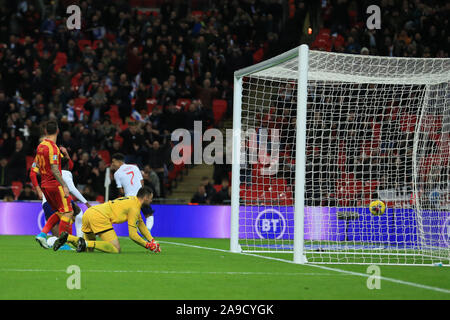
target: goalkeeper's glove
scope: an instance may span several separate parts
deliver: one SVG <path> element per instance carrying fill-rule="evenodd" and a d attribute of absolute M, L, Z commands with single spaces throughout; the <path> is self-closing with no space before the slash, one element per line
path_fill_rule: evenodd
<path fill-rule="evenodd" d="M 150 240 L 152 241 L 146 243 L 145 248 L 150 250 L 151 251 L 156 253 L 161 252 L 159 243 L 156 243 L 154 239 Z"/>

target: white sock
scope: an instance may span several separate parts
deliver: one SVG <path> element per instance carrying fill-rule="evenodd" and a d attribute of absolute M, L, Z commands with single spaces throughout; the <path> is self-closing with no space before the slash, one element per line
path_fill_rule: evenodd
<path fill-rule="evenodd" d="M 152 228 L 154 223 L 154 217 L 153 215 L 149 217 L 146 220 L 146 226 L 149 231 L 151 231 Z"/>
<path fill-rule="evenodd" d="M 83 210 L 81 210 L 79 214 L 75 217 L 75 221 L 76 235 L 79 237 L 83 237 L 84 235 L 84 234 L 81 230 L 82 226 L 82 222 Z"/>

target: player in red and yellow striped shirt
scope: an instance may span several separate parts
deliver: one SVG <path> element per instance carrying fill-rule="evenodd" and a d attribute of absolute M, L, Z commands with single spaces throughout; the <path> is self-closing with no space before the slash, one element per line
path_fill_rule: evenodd
<path fill-rule="evenodd" d="M 71 233 L 72 227 L 73 208 L 71 204 L 69 190 L 65 182 L 62 177 L 61 170 L 61 161 L 62 155 L 56 143 L 56 140 L 59 133 L 59 129 L 56 121 L 50 119 L 46 124 L 45 129 L 46 133 L 46 137 L 38 146 L 35 160 L 41 175 L 41 189 L 47 201 L 54 210 L 58 211 L 61 217 L 59 229 L 59 235 L 64 231 Z"/>

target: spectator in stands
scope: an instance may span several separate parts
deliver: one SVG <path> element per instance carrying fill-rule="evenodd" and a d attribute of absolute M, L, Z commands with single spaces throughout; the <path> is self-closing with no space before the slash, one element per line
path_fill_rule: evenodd
<path fill-rule="evenodd" d="M 18 197 L 18 200 L 23 201 L 35 200 L 39 200 L 38 196 L 35 193 L 32 188 L 29 184 L 26 184 Z"/>
<path fill-rule="evenodd" d="M 144 180 L 144 185 L 147 186 L 151 187 L 155 192 L 155 198 L 159 198 L 161 193 L 160 192 L 160 183 L 159 178 L 155 171 L 152 169 L 150 165 L 146 165 L 144 168 L 144 172 L 143 176 Z"/>
<path fill-rule="evenodd" d="M 69 154 L 71 154 L 77 150 L 77 144 L 75 140 L 71 138 L 71 132 L 68 130 L 67 130 L 62 133 L 62 145 L 68 150 Z"/>
<path fill-rule="evenodd" d="M 13 177 L 15 181 L 20 181 L 24 184 L 27 178 L 26 167 L 26 152 L 24 148 L 24 144 L 22 140 L 17 140 L 16 143 L 15 152 L 11 156 L 9 160 L 9 168 L 11 176 Z"/>
<path fill-rule="evenodd" d="M 83 188 L 82 195 L 89 201 L 95 201 L 97 197 L 97 195 L 93 190 L 91 186 L 92 185 L 87 185 Z"/>
<path fill-rule="evenodd" d="M 99 195 L 105 195 L 105 180 L 106 170 L 107 166 L 104 160 L 100 160 L 98 163 L 98 166 L 94 166 L 92 169 L 91 173 L 92 187 L 94 192 Z"/>
<path fill-rule="evenodd" d="M 161 132 L 153 127 L 153 123 L 150 121 L 148 121 L 145 125 L 144 134 L 144 138 L 146 142 L 146 144 L 152 144 L 154 140 L 155 141 L 161 139 L 160 133 Z"/>
<path fill-rule="evenodd" d="M 108 150 L 110 155 L 117 153 L 122 153 L 124 152 L 120 141 L 115 139 L 114 141 L 113 139 L 112 145 L 111 147 L 106 150 Z"/>
<path fill-rule="evenodd" d="M 192 77 L 190 75 L 186 75 L 184 79 L 184 82 L 180 82 L 177 88 L 178 90 L 179 98 L 190 99 L 194 98 L 195 94 L 195 87 L 192 81 Z"/>
<path fill-rule="evenodd" d="M 204 204 L 209 204 L 210 202 L 210 198 L 209 198 L 207 193 L 206 192 L 205 187 L 202 182 L 198 187 L 198 189 L 191 199 L 192 204 L 193 203 Z"/>
<path fill-rule="evenodd" d="M 104 92 L 102 87 L 98 87 L 93 97 L 89 99 L 88 100 L 84 106 L 84 109 L 89 112 L 89 118 L 88 122 L 92 123 L 101 119 L 102 115 L 110 108 L 106 105 L 107 99 L 106 100 L 106 95 Z"/>
<path fill-rule="evenodd" d="M 92 181 L 91 176 L 92 168 L 91 164 L 89 161 L 89 153 L 87 152 L 83 152 L 80 157 L 80 158 L 77 162 L 74 157 L 74 159 L 73 159 L 75 163 L 74 164 L 73 172 L 75 173 L 75 177 L 77 177 L 77 181 L 76 182 L 81 189 L 93 182 Z"/>
<path fill-rule="evenodd" d="M 156 173 L 159 179 L 160 185 L 160 194 L 163 199 L 165 196 L 165 188 L 164 184 L 165 176 L 164 172 L 165 170 L 167 159 L 167 149 L 166 145 L 161 146 L 158 140 L 154 140 L 148 151 L 147 159 L 150 166 Z"/>
<path fill-rule="evenodd" d="M 137 123 L 133 122 L 134 123 L 130 123 L 129 127 L 120 133 L 120 135 L 123 139 L 123 146 L 125 157 L 125 163 L 132 163 L 137 164 L 141 154 L 136 154 L 140 147 L 144 145 L 144 138 L 142 134 L 142 131 Z"/>
<path fill-rule="evenodd" d="M 4 199 L 6 195 L 7 196 L 14 196 L 12 191 L 11 188 L 12 177 L 8 166 L 8 161 L 6 157 L 1 157 L 0 160 L 0 199 Z"/>
<path fill-rule="evenodd" d="M 170 104 L 174 104 L 176 101 L 176 93 L 174 89 L 170 87 L 169 81 L 165 81 L 162 83 L 162 87 L 159 91 L 156 97 L 158 104 L 162 106 L 166 106 Z"/>
<path fill-rule="evenodd" d="M 233 103 L 233 89 L 230 85 L 228 80 L 224 79 L 219 85 L 218 87 L 218 91 L 217 98 L 227 101 L 227 105 L 226 116 L 229 117 L 232 115 Z"/>
<path fill-rule="evenodd" d="M 223 179 L 228 179 L 228 173 L 231 172 L 231 164 L 227 162 L 227 154 L 228 152 L 230 157 L 232 150 L 227 150 L 225 146 L 223 154 L 222 155 L 222 163 L 215 163 L 214 165 L 213 178 L 213 182 L 216 186 L 217 185 L 222 183 Z"/>
<path fill-rule="evenodd" d="M 222 180 L 221 188 L 220 191 L 219 191 L 212 196 L 212 203 L 215 204 L 224 204 L 226 200 L 227 201 L 231 201 L 231 189 L 229 185 L 229 181 L 228 178 Z"/>
<path fill-rule="evenodd" d="M 295 12 L 288 15 L 279 1 L 225 1 L 192 3 L 191 9 L 208 9 L 208 14 L 194 17 L 187 13 L 187 6 L 182 0 L 172 4 L 170 11 L 163 6 L 157 17 L 137 14 L 137 10 L 130 10 L 130 5 L 112 1 L 105 8 L 102 1 L 81 0 L 85 27 L 78 31 L 65 30 L 63 20 L 57 21 L 57 17 L 66 15 L 64 2 L 54 2 L 55 12 L 41 12 L 33 5 L 0 7 L 0 135 L 3 141 L 0 147 L 0 154 L 10 158 L 14 152 L 17 137 L 30 145 L 24 149 L 34 150 L 38 142 L 37 126 L 43 121 L 56 117 L 60 120 L 63 134 L 63 145 L 69 146 L 69 153 L 78 159 L 83 152 L 90 153 L 92 147 L 106 149 L 114 153 L 122 147 L 114 139 L 129 119 L 133 109 L 147 107 L 142 98 L 157 98 L 160 106 L 155 107 L 149 117 L 152 125 L 143 130 L 144 137 L 143 152 L 152 148 L 154 141 L 164 143 L 182 114 L 184 127 L 191 128 L 194 119 L 202 119 L 204 129 L 213 124 L 212 99 L 220 98 L 228 101 L 227 117 L 231 115 L 231 83 L 234 71 L 288 50 L 306 39 L 302 33 L 307 12 L 313 25 L 317 11 L 322 17 L 323 27 L 329 31 L 318 33 L 328 35 L 319 49 L 360 54 L 417 57 L 448 57 L 447 3 L 443 2 L 407 1 L 381 1 L 382 30 L 368 31 L 364 26 L 367 18 L 365 2 L 349 1 L 330 1 L 320 2 L 294 1 Z M 105 123 L 105 111 L 110 110 L 111 105 L 117 105 L 122 123 L 111 123 L 110 130 L 104 130 L 97 122 Z M 171 112 L 179 98 L 190 99 L 194 106 L 191 112 Z M 54 68 L 56 55 L 66 54 L 67 64 L 58 71 Z M 82 97 L 92 99 L 81 110 L 73 111 L 75 99 Z M 34 124 L 34 139 L 25 137 L 26 128 L 31 129 L 28 119 Z M 102 40 L 79 49 L 78 40 Z M 124 142 L 123 147 L 134 153 L 135 145 Z M 248 184 L 251 179 L 251 168 L 246 168 L 245 174 Z M 90 112 L 89 119 L 76 116 L 86 111 Z M 135 106 L 131 98 L 139 98 Z M 142 156 L 142 165 L 149 161 Z M 80 181 L 74 172 L 75 181 Z"/>
<path fill-rule="evenodd" d="M 203 176 L 201 182 L 204 187 L 205 187 L 205 191 L 207 195 L 208 199 L 212 199 L 216 192 L 215 188 L 214 187 L 210 181 L 210 178 L 206 176 Z"/>
<path fill-rule="evenodd" d="M 201 87 L 197 85 L 196 88 L 197 92 L 197 96 L 202 103 L 203 106 L 208 109 L 212 109 L 212 105 L 213 99 L 217 96 L 219 91 L 217 87 L 211 87 L 211 80 L 207 79 L 206 78 L 203 82 L 203 86 Z"/>
<path fill-rule="evenodd" d="M 13 202 L 15 200 L 14 195 L 12 192 L 7 194 L 6 194 L 3 199 L 4 202 Z"/>
<path fill-rule="evenodd" d="M 105 118 L 101 126 L 99 126 L 98 133 L 98 139 L 101 143 L 100 145 L 100 149 L 108 149 L 112 148 L 112 145 L 117 132 L 117 127 L 113 124 L 111 122 L 110 118 Z"/>
<path fill-rule="evenodd" d="M 3 142 L 0 147 L 0 154 L 3 156 L 8 157 L 14 152 L 15 148 L 15 138 L 11 135 L 11 131 L 5 128 L 2 134 L 2 138 Z"/>
<path fill-rule="evenodd" d="M 91 149 L 91 152 L 89 156 L 89 161 L 92 167 L 95 168 L 99 167 L 100 161 L 103 161 L 98 153 L 97 149 L 95 147 Z"/>

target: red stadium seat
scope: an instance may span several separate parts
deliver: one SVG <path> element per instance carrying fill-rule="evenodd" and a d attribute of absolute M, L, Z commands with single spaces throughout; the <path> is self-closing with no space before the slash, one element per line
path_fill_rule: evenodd
<path fill-rule="evenodd" d="M 290 191 L 291 189 L 287 184 L 286 180 L 284 179 L 276 178 L 278 179 L 273 179 L 269 188 L 274 191 L 281 192 L 281 193 Z"/>
<path fill-rule="evenodd" d="M 12 191 L 15 197 L 15 201 L 18 198 L 23 188 L 23 183 L 20 181 L 13 181 L 12 184 Z"/>
<path fill-rule="evenodd" d="M 80 108 L 84 107 L 85 103 L 89 100 L 86 98 L 75 98 L 74 101 L 74 106 L 76 110 L 77 107 Z"/>
<path fill-rule="evenodd" d="M 334 47 L 336 48 L 345 46 L 345 39 L 342 35 L 338 34 L 337 37 L 332 37 L 332 42 Z"/>
<path fill-rule="evenodd" d="M 108 42 L 114 42 L 116 38 L 116 36 L 112 33 L 107 33 L 105 36 L 106 40 L 108 40 Z"/>
<path fill-rule="evenodd" d="M 168 176 L 168 183 L 166 185 L 167 187 L 171 187 L 172 183 L 172 182 L 176 181 L 177 177 L 178 177 L 177 172 L 175 169 L 171 169 L 173 170 L 169 171 Z"/>
<path fill-rule="evenodd" d="M 354 179 L 354 173 L 350 173 L 342 172 L 341 177 L 342 180 L 346 180 L 349 181 Z"/>
<path fill-rule="evenodd" d="M 118 132 L 114 138 L 114 140 L 121 142 L 120 143 L 121 146 L 123 143 L 123 139 L 119 134 Z"/>
<path fill-rule="evenodd" d="M 104 160 L 107 165 L 109 165 L 111 160 L 109 151 L 107 150 L 99 150 L 98 153 L 102 160 Z"/>
<path fill-rule="evenodd" d="M 272 180 L 271 177 L 265 176 L 257 176 L 256 180 L 256 184 L 260 185 L 269 186 L 272 184 Z"/>
<path fill-rule="evenodd" d="M 311 43 L 311 48 L 314 49 L 322 49 L 326 51 L 331 51 L 332 45 L 332 40 L 330 36 L 330 29 L 324 28 L 322 28 L 319 32 L 316 38 L 312 44 Z"/>
<path fill-rule="evenodd" d="M 94 49 L 94 50 L 98 48 L 98 45 L 103 41 L 101 40 L 94 40 L 92 44 L 92 49 Z"/>
<path fill-rule="evenodd" d="M 351 179 L 347 176 L 346 178 L 337 180 L 336 185 L 336 197 L 339 201 L 339 205 L 345 206 L 349 206 L 354 201 L 358 198 L 360 198 L 360 196 L 363 191 L 363 185 L 362 181 Z"/>
<path fill-rule="evenodd" d="M 127 122 L 126 122 L 120 125 L 121 132 L 122 131 L 126 130 L 129 126 Z"/>
<path fill-rule="evenodd" d="M 72 77 L 71 82 L 71 86 L 76 90 L 78 90 L 78 88 L 81 84 L 82 82 L 81 78 L 82 74 L 83 73 L 79 72 Z"/>
<path fill-rule="evenodd" d="M 84 108 L 85 103 L 89 100 L 86 98 L 78 98 L 74 99 L 74 108 L 78 118 L 79 120 L 81 112 L 83 111 L 84 114 L 88 115 L 88 113 Z"/>
<path fill-rule="evenodd" d="M 122 125 L 122 120 L 120 117 L 117 105 L 111 105 L 110 110 L 104 113 L 108 115 L 109 115 L 111 120 L 111 123 L 115 124 Z"/>
<path fill-rule="evenodd" d="M 345 170 L 346 162 L 346 153 L 342 151 L 340 151 L 338 155 L 338 163 L 339 169 L 343 171 Z M 341 148 L 340 150 L 342 150 Z"/>
<path fill-rule="evenodd" d="M 246 204 L 254 204 L 259 200 L 257 192 L 247 189 L 241 190 L 240 197 L 244 200 Z"/>
<path fill-rule="evenodd" d="M 416 124 L 417 117 L 415 115 L 403 114 L 401 115 L 400 116 L 400 129 L 405 132 L 414 132 Z"/>
<path fill-rule="evenodd" d="M 34 157 L 32 156 L 26 156 L 26 165 L 27 171 L 29 171 L 31 167 L 34 160 Z"/>
<path fill-rule="evenodd" d="M 43 46 L 44 44 L 42 39 L 40 39 L 36 44 L 36 49 L 38 52 L 40 56 L 42 56 L 43 50 Z"/>
<path fill-rule="evenodd" d="M 57 73 L 61 68 L 67 64 L 67 55 L 63 52 L 58 52 L 55 58 L 54 67 L 54 69 Z"/>
<path fill-rule="evenodd" d="M 83 51 L 86 46 L 91 46 L 92 48 L 92 44 L 91 40 L 82 39 L 78 41 L 78 46 L 81 52 L 82 51 Z"/>
<path fill-rule="evenodd" d="M 195 10 L 197 11 L 192 11 L 192 15 L 195 16 L 202 17 L 204 14 L 204 12 L 199 10 Z"/>
<path fill-rule="evenodd" d="M 225 113 L 227 109 L 227 104 L 226 100 L 216 99 L 214 99 L 213 102 L 213 110 L 214 120 L 215 124 L 218 124 L 222 118 Z"/>
<path fill-rule="evenodd" d="M 255 64 L 261 62 L 264 58 L 264 50 L 265 49 L 261 48 L 257 50 L 253 53 L 253 63 Z"/>
<path fill-rule="evenodd" d="M 370 181 L 365 181 L 363 186 L 364 198 L 371 199 L 372 194 L 375 192 L 379 185 L 380 184 L 379 181 L 375 180 L 368 180 Z"/>
<path fill-rule="evenodd" d="M 267 190 L 269 186 L 264 185 L 260 184 L 252 184 L 250 188 L 248 188 L 254 192 L 258 193 L 262 193 L 266 190 Z"/>

